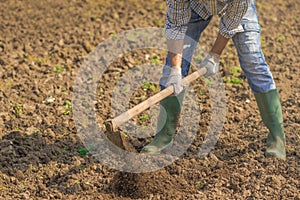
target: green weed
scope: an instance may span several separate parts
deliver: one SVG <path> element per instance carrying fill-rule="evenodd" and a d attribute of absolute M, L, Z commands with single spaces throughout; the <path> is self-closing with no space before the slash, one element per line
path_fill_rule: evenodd
<path fill-rule="evenodd" d="M 61 93 L 65 95 L 67 94 L 67 90 L 65 89 L 61 89 Z"/>
<path fill-rule="evenodd" d="M 16 117 L 20 117 L 20 116 L 22 113 L 23 108 L 21 104 L 17 103 L 18 104 L 15 104 L 13 108 L 13 112 Z"/>
<path fill-rule="evenodd" d="M 206 91 L 202 91 L 202 90 L 198 93 L 201 95 L 206 95 Z"/>
<path fill-rule="evenodd" d="M 117 39 L 118 38 L 118 34 L 114 33 L 110 36 L 114 39 Z"/>
<path fill-rule="evenodd" d="M 289 22 L 287 21 L 282 21 L 281 24 L 288 26 L 289 26 Z"/>
<path fill-rule="evenodd" d="M 89 153 L 87 152 L 90 152 L 92 148 L 90 145 L 89 147 L 85 148 L 87 147 L 80 147 L 77 151 L 81 156 L 85 156 Z"/>
<path fill-rule="evenodd" d="M 86 166 L 85 165 L 81 165 L 79 166 L 80 170 L 85 170 L 86 168 Z"/>
<path fill-rule="evenodd" d="M 60 73 L 62 70 L 61 65 L 59 63 L 54 71 L 56 73 Z"/>
<path fill-rule="evenodd" d="M 240 68 L 235 66 L 234 66 L 232 70 L 232 75 L 234 76 L 238 76 L 240 73 Z"/>
<path fill-rule="evenodd" d="M 162 10 L 164 9 L 164 4 L 159 4 L 159 9 Z"/>
<path fill-rule="evenodd" d="M 70 102 L 69 101 L 65 101 L 65 105 L 67 108 L 71 108 L 72 106 Z"/>
<path fill-rule="evenodd" d="M 25 187 L 24 184 L 20 184 L 19 186 L 19 190 L 23 191 Z"/>
<path fill-rule="evenodd" d="M 201 62 L 203 60 L 203 56 L 201 55 L 197 55 L 195 58 L 196 63 L 197 62 Z"/>
<path fill-rule="evenodd" d="M 65 103 L 64 103 L 66 107 L 65 109 L 62 109 L 62 113 L 65 115 L 69 115 L 71 111 L 70 109 L 72 106 L 70 102 L 69 101 L 65 101 Z"/>
<path fill-rule="evenodd" d="M 264 7 L 260 2 L 256 2 L 257 7 L 258 9 L 262 9 Z"/>
<path fill-rule="evenodd" d="M 160 27 L 164 25 L 164 20 L 160 18 L 158 18 L 154 20 L 155 25 Z"/>
<path fill-rule="evenodd" d="M 67 109 L 63 109 L 62 112 L 64 115 L 69 115 L 71 111 Z"/>
<path fill-rule="evenodd" d="M 160 59 L 158 55 L 156 54 L 154 54 L 151 61 L 152 64 L 159 64 L 160 63 Z"/>
<path fill-rule="evenodd" d="M 199 189 L 203 189 L 205 185 L 204 183 L 200 182 L 198 185 L 198 187 Z"/>
<path fill-rule="evenodd" d="M 242 84 L 242 80 L 236 77 L 230 78 L 232 77 L 225 77 L 225 82 L 231 84 L 238 84 L 236 85 Z"/>
<path fill-rule="evenodd" d="M 231 75 L 232 75 L 231 77 L 227 76 L 229 77 L 224 77 L 223 80 L 227 83 L 231 84 L 235 84 L 238 85 L 243 83 L 242 79 L 238 78 L 239 74 L 240 76 L 241 71 L 239 67 L 235 66 L 232 69 Z"/>
<path fill-rule="evenodd" d="M 123 92 L 128 92 L 129 90 L 129 86 L 127 85 L 123 88 Z"/>
<path fill-rule="evenodd" d="M 144 100 L 148 97 L 146 95 L 142 95 L 138 97 L 135 97 L 135 99 L 139 99 Z"/>
<path fill-rule="evenodd" d="M 149 115 L 145 114 L 142 115 L 142 117 L 141 115 L 139 119 L 141 120 L 145 120 L 149 119 Z"/>
<path fill-rule="evenodd" d="M 212 85 L 212 81 L 208 79 L 205 79 L 205 85 L 208 87 Z"/>
<path fill-rule="evenodd" d="M 285 41 L 286 39 L 286 37 L 282 35 L 281 35 L 277 37 L 277 41 L 282 42 L 280 41 Z"/>
<path fill-rule="evenodd" d="M 266 40 L 262 37 L 260 39 L 261 45 L 265 45 L 266 44 Z"/>
<path fill-rule="evenodd" d="M 148 89 L 152 90 L 153 92 L 157 92 L 158 90 L 158 88 L 152 83 L 147 81 L 143 81 L 143 89 L 147 90 Z"/>

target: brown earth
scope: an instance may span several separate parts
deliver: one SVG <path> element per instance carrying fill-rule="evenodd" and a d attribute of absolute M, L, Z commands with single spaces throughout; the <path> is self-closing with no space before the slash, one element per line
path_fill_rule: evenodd
<path fill-rule="evenodd" d="M 297 0 L 258 1 L 257 5 L 262 29 L 262 46 L 281 95 L 287 142 L 287 161 L 265 158 L 263 154 L 268 131 L 262 124 L 254 98 L 243 75 L 239 73 L 231 74 L 233 66 L 239 66 L 232 42 L 228 45 L 222 58 L 221 71 L 224 77 L 237 78 L 241 83 L 232 84 L 224 78 L 226 85 L 227 109 L 226 121 L 217 144 L 206 159 L 199 159 L 197 153 L 203 139 L 201 133 L 206 131 L 210 120 L 210 102 L 204 82 L 200 80 L 193 85 L 197 90 L 202 114 L 199 123 L 201 127 L 194 142 L 183 156 L 172 164 L 155 172 L 140 174 L 123 173 L 107 168 L 82 149 L 83 145 L 76 132 L 71 109 L 66 102 L 72 102 L 72 85 L 85 56 L 104 40 L 110 37 L 115 37 L 124 30 L 146 27 L 163 27 L 165 8 L 164 1 L 140 1 L 134 0 L 122 1 L 102 0 L 36 1 L 0 0 L 0 138 L 0 199 L 7 199 L 300 199 L 300 134 L 300 121 L 299 48 L 300 34 L 299 5 Z M 152 58 L 162 64 L 165 52 L 149 49 L 131 53 L 117 60 L 101 79 L 96 104 L 99 121 L 102 123 L 110 117 L 110 92 L 116 82 L 124 72 L 135 65 L 150 62 Z M 218 21 L 215 18 L 203 35 L 201 42 L 204 47 L 208 49 L 217 33 Z M 140 88 L 132 97 L 131 106 L 139 102 L 136 97 L 153 94 Z M 148 141 L 130 139 L 138 150 Z"/>

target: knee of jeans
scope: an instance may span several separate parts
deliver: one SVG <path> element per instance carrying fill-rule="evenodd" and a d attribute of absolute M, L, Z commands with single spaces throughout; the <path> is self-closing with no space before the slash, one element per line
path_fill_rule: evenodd
<path fill-rule="evenodd" d="M 234 37 L 234 41 L 238 54 L 241 65 L 258 65 L 262 63 L 265 63 L 263 54 L 261 49 L 260 42 L 260 35 L 259 30 L 252 30 L 250 31 L 246 31 L 238 34 Z"/>
<path fill-rule="evenodd" d="M 253 76 L 249 78 L 248 79 L 249 85 L 251 89 L 254 93 L 259 93 L 266 92 L 268 91 L 276 88 L 276 86 L 271 74 L 262 74 L 257 76 Z"/>
<path fill-rule="evenodd" d="M 272 75 L 270 71 L 269 67 L 263 58 L 257 58 L 259 59 L 255 59 L 255 62 L 251 62 L 249 61 L 246 63 L 241 62 L 241 66 L 245 75 L 247 78 L 249 85 L 253 92 L 257 93 L 258 92 L 263 92 L 271 90 L 276 88 L 275 85 Z"/>
<path fill-rule="evenodd" d="M 258 52 L 260 53 L 253 53 L 243 54 L 239 53 L 238 55 L 240 64 L 243 70 L 252 69 L 256 68 L 258 66 L 267 66 L 267 64 L 265 60 L 262 52 Z"/>
<path fill-rule="evenodd" d="M 252 54 L 240 55 L 239 54 L 239 59 L 241 67 L 246 76 L 257 75 L 262 74 L 266 74 L 270 73 L 268 64 L 266 62 L 262 53 L 250 53 Z"/>

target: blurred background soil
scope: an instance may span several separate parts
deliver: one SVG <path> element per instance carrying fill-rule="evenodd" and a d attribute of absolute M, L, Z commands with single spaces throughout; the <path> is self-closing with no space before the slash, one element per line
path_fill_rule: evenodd
<path fill-rule="evenodd" d="M 236 53 L 232 41 L 227 47 L 222 58 L 220 68 L 226 88 L 227 112 L 225 124 L 217 144 L 206 159 L 200 159 L 197 154 L 210 121 L 210 102 L 205 83 L 201 79 L 192 84 L 197 93 L 201 111 L 199 131 L 187 153 L 170 165 L 155 172 L 140 174 L 127 174 L 110 169 L 103 165 L 87 152 L 77 134 L 72 116 L 72 85 L 85 56 L 106 39 L 118 36 L 121 31 L 147 27 L 164 27 L 166 3 L 161 0 L 148 1 L 78 0 L 53 1 L 47 0 L 0 0 L 0 199 L 7 199 L 300 199 L 300 134 L 300 123 L 299 44 L 300 38 L 299 3 L 295 0 L 258 1 L 257 6 L 261 27 L 261 43 L 281 96 L 287 142 L 287 161 L 265 158 L 263 154 L 268 133 L 260 118 L 254 97 L 249 88 L 245 77 L 240 70 Z M 153 49 L 147 49 L 131 53 L 116 60 L 101 80 L 95 105 L 100 124 L 110 117 L 110 94 L 115 83 L 127 70 L 143 63 L 163 64 L 166 52 Z M 205 50 L 209 49 L 218 31 L 218 19 L 214 18 L 211 24 L 203 34 L 200 44 Z M 131 106 L 141 101 L 140 96 L 150 96 L 153 92 L 147 92 L 141 85 L 132 98 Z M 146 144 L 147 140 L 131 139 L 137 150 Z M 145 118 L 136 118 L 141 124 Z M 196 54 L 193 59 L 199 60 Z"/>

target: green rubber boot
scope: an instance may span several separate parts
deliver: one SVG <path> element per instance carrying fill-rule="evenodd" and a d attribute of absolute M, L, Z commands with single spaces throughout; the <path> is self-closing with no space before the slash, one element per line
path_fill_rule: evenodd
<path fill-rule="evenodd" d="M 184 96 L 184 91 L 181 92 L 181 93 L 176 96 L 170 96 L 166 98 L 160 102 L 160 112 L 158 117 L 157 128 L 158 132 L 155 136 L 152 142 L 144 147 L 141 151 L 143 153 L 148 153 L 153 154 L 158 153 L 172 144 L 174 134 L 175 134 L 176 129 L 180 114 L 182 103 Z"/>
<path fill-rule="evenodd" d="M 284 160 L 286 159 L 285 142 L 285 136 L 283 128 L 283 124 L 282 111 L 279 96 L 277 89 L 276 89 L 263 93 L 256 93 L 255 96 L 260 112 L 263 121 L 265 125 L 266 125 L 270 132 L 267 138 L 267 148 L 265 154 L 266 157 L 274 157 L 279 158 Z"/>

